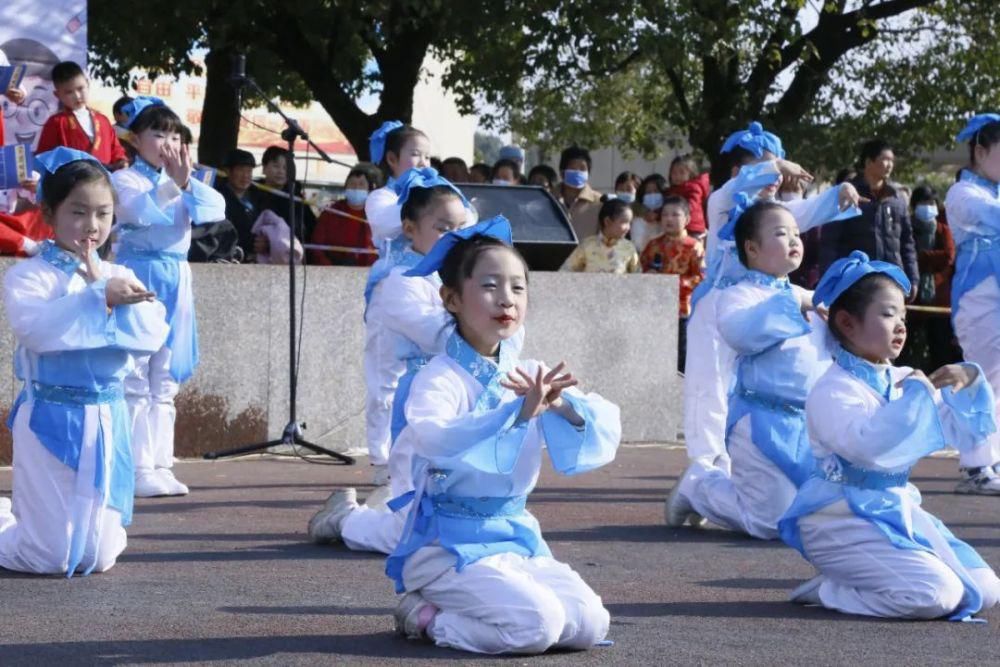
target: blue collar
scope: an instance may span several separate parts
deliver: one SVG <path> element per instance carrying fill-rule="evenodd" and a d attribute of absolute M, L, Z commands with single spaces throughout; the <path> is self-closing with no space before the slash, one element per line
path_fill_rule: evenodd
<path fill-rule="evenodd" d="M 136 171 L 150 180 L 156 186 L 159 182 L 161 174 L 161 170 L 155 168 L 139 156 L 137 156 L 132 166 Z"/>
<path fill-rule="evenodd" d="M 762 286 L 776 289 L 787 290 L 791 289 L 790 283 L 787 277 L 783 278 L 779 278 L 759 271 L 750 269 L 741 278 L 741 282 L 747 282 Z"/>
<path fill-rule="evenodd" d="M 513 370 L 517 360 L 511 345 L 508 341 L 501 341 L 500 345 L 499 364 L 484 357 L 471 347 L 456 329 L 446 344 L 446 354 L 483 386 L 484 390 L 473 411 L 479 413 L 494 409 L 499 405 L 506 390 L 500 383 L 507 373 Z"/>
<path fill-rule="evenodd" d="M 994 198 L 1000 198 L 1000 184 L 983 177 L 968 169 L 962 169 L 960 175 L 960 179 L 977 185 L 985 189 L 992 194 Z"/>
<path fill-rule="evenodd" d="M 60 247 L 52 239 L 48 239 L 42 242 L 39 254 L 40 257 L 58 270 L 69 276 L 73 276 L 81 265 L 80 259 L 74 254 Z"/>
<path fill-rule="evenodd" d="M 839 345 L 834 355 L 835 362 L 842 368 L 864 382 L 880 395 L 888 400 L 892 385 L 889 367 L 882 371 L 876 365 L 853 354 Z"/>

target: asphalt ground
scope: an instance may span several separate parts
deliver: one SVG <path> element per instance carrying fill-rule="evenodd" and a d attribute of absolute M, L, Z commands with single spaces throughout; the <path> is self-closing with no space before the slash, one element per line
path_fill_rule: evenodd
<path fill-rule="evenodd" d="M 207 663 L 299 665 L 432 664 L 478 663 L 560 665 L 767 664 L 1000 664 L 1000 609 L 985 613 L 988 624 L 890 621 L 847 616 L 786 602 L 788 591 L 813 573 L 811 567 L 790 549 L 716 530 L 667 529 L 663 523 L 663 500 L 686 462 L 683 450 L 661 446 L 625 446 L 613 464 L 586 475 L 566 479 L 547 470 L 529 502 L 556 557 L 573 565 L 601 596 L 612 615 L 611 646 L 582 653 L 556 652 L 537 657 L 480 657 L 402 639 L 393 633 L 392 610 L 396 602 L 380 556 L 307 543 L 305 524 L 334 486 L 357 485 L 362 495 L 369 489 L 370 469 L 364 464 L 351 467 L 312 464 L 292 458 L 254 457 L 234 461 L 180 462 L 175 470 L 193 491 L 184 498 L 139 500 L 127 550 L 110 572 L 86 577 L 39 577 L 0 571 L 0 665 Z M 958 466 L 953 459 L 927 459 L 913 473 L 927 506 L 996 567 L 1000 566 L 1000 499 L 952 495 Z M 10 469 L 0 471 L 0 495 L 10 493 Z"/>

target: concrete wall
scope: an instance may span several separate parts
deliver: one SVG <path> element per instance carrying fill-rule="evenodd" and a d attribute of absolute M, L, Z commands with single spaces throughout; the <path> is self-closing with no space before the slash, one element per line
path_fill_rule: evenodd
<path fill-rule="evenodd" d="M 676 372 L 677 282 L 673 276 L 536 273 L 532 274 L 525 355 L 552 363 L 565 360 L 587 390 L 595 390 L 621 406 L 626 441 L 673 440 L 680 426 L 680 379 Z M 202 360 L 194 378 L 184 386 L 177 400 L 178 413 L 176 447 L 178 456 L 197 456 L 209 451 L 278 437 L 288 419 L 288 380 L 287 267 L 194 265 L 194 280 Z M 364 450 L 364 386 L 361 363 L 364 268 L 310 267 L 298 270 L 299 287 L 305 282 L 304 334 L 300 370 L 298 419 L 307 423 L 306 438 L 337 451 Z M 9 371 L 0 373 L 0 412 L 6 416 L 18 388 Z M 13 340 L 5 320 L 0 321 L 0 368 L 11 369 Z M 6 428 L 0 429 L 0 462 L 10 462 L 10 435 Z M 3 271 L 14 260 L 0 260 Z"/>

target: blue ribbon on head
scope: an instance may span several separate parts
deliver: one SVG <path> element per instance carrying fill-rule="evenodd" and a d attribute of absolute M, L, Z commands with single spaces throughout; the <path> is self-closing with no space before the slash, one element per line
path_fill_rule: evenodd
<path fill-rule="evenodd" d="M 745 211 L 755 204 L 756 198 L 749 196 L 743 192 L 738 192 L 733 195 L 734 207 L 730 210 L 728 219 L 725 225 L 718 231 L 718 238 L 722 240 L 726 240 L 730 241 L 735 240 L 735 229 L 738 221 Z"/>
<path fill-rule="evenodd" d="M 1000 114 L 993 113 L 977 114 L 970 119 L 965 127 L 956 137 L 956 142 L 964 142 L 972 140 L 982 127 L 991 123 L 1000 122 Z"/>
<path fill-rule="evenodd" d="M 415 267 L 403 274 L 408 277 L 428 276 L 439 270 L 448 254 L 459 242 L 470 239 L 476 236 L 488 236 L 499 240 L 509 246 L 513 246 L 512 231 L 509 221 L 501 214 L 492 218 L 480 222 L 475 225 L 459 230 L 448 232 L 439 239 L 431 249 Z"/>
<path fill-rule="evenodd" d="M 123 127 L 130 128 L 141 112 L 150 107 L 159 106 L 166 106 L 166 103 L 160 98 L 153 96 L 137 96 L 122 107 L 121 112 L 128 115 Z"/>
<path fill-rule="evenodd" d="M 394 182 L 392 187 L 398 198 L 398 205 L 402 208 L 408 199 L 411 191 L 415 188 L 430 188 L 438 186 L 446 186 L 453 190 L 461 199 L 464 206 L 469 207 L 469 203 L 458 188 L 448 180 L 444 178 L 432 167 L 410 168 Z"/>
<path fill-rule="evenodd" d="M 868 255 L 862 251 L 855 250 L 847 257 L 836 260 L 828 269 L 821 278 L 814 292 L 813 301 L 817 305 L 821 304 L 829 307 L 838 299 L 841 294 L 862 278 L 872 273 L 882 273 L 894 280 L 903 290 L 905 294 L 909 294 L 911 289 L 911 283 L 902 269 L 891 263 L 880 261 L 870 261 Z"/>
<path fill-rule="evenodd" d="M 369 140 L 369 149 L 371 162 L 377 164 L 381 162 L 384 157 L 386 140 L 388 134 L 393 131 L 404 126 L 402 122 L 394 120 L 384 122 L 377 130 L 370 135 Z"/>
<path fill-rule="evenodd" d="M 730 152 L 737 147 L 745 148 L 759 159 L 767 150 L 779 158 L 785 158 L 785 153 L 780 138 L 775 134 L 765 131 L 761 123 L 753 120 L 746 129 L 735 132 L 727 138 L 720 152 L 724 154 Z"/>
<path fill-rule="evenodd" d="M 40 179 L 36 193 L 37 201 L 43 201 L 43 188 L 46 178 L 52 175 L 59 169 L 69 163 L 84 160 L 92 162 L 98 166 L 110 179 L 110 174 L 101 162 L 90 154 L 82 151 L 60 146 L 54 149 L 35 156 L 35 162 L 40 168 Z"/>

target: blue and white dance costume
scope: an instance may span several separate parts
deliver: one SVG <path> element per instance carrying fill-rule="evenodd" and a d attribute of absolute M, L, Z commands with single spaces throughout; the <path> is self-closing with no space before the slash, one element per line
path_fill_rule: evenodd
<path fill-rule="evenodd" d="M 479 356 L 457 332 L 449 340 L 446 353 L 436 357 L 416 375 L 406 409 L 408 425 L 400 439 L 412 437 L 414 490 L 403 538 L 387 562 L 386 572 L 395 581 L 397 593 L 417 591 L 440 611 L 427 631 L 436 644 L 481 653 L 539 653 L 551 647 L 586 649 L 605 638 L 610 618 L 600 599 L 572 569 L 552 557 L 534 517 L 525 508 L 527 497 L 537 482 L 544 444 L 556 472 L 577 475 L 612 461 L 621 437 L 619 408 L 596 395 L 567 390 L 562 395 L 586 423 L 579 429 L 551 411 L 527 422 L 517 421 L 523 401 L 498 383 L 517 364 L 532 375 L 541 364 L 534 361 L 518 362 L 508 341 L 501 342 L 498 362 Z M 397 507 L 410 496 L 392 502 Z"/>
<path fill-rule="evenodd" d="M 42 242 L 39 254 L 10 268 L 4 278 L 4 307 L 16 340 L 15 373 L 24 384 L 7 422 L 13 432 L 13 513 L 0 512 L 0 568 L 40 574 L 103 572 L 113 566 L 126 544 L 125 527 L 131 522 L 134 483 L 127 411 L 124 401 L 123 379 L 132 369 L 134 355 L 147 355 L 161 347 L 168 333 L 164 307 L 157 302 L 107 307 L 105 289 L 110 278 L 135 278 L 130 269 L 94 258 L 102 277 L 88 284 L 78 258 L 49 241 Z M 71 153 L 93 160 L 88 154 L 62 148 L 37 156 L 40 165 L 55 154 Z M 66 163 L 48 162 L 44 176 Z"/>
<path fill-rule="evenodd" d="M 443 352 L 446 342 L 455 329 L 454 317 L 445 309 L 440 296 L 441 281 L 436 272 L 441 259 L 457 240 L 480 234 L 496 237 L 510 246 L 512 242 L 510 225 L 502 215 L 444 236 L 425 257 L 408 248 L 405 257 L 375 289 L 368 311 L 366 323 L 369 329 L 379 331 L 377 355 L 380 390 L 384 396 L 392 392 L 392 443 L 387 459 L 391 497 L 397 497 L 412 490 L 411 463 L 412 448 L 408 438 L 399 438 L 406 425 L 404 409 L 414 375 L 435 355 Z M 391 553 L 398 543 L 406 513 L 391 511 L 367 504 L 356 508 L 342 523 L 341 539 L 352 550 Z M 435 174 L 414 180 L 410 187 L 429 187 L 449 183 Z M 524 330 L 516 335 L 515 348 L 520 350 Z"/>
<path fill-rule="evenodd" d="M 721 152 L 726 154 L 738 146 L 752 153 L 762 161 L 742 167 L 739 173 L 714 192 L 708 199 L 707 275 L 693 295 L 693 311 L 687 326 L 688 342 L 684 383 L 684 422 L 685 444 L 689 458 L 725 469 L 730 468 L 726 446 L 728 397 L 734 383 L 737 353 L 720 335 L 718 325 L 720 288 L 734 284 L 746 271 L 739 261 L 734 242 L 730 239 L 719 239 L 719 232 L 725 225 L 738 193 L 754 198 L 764 188 L 778 181 L 779 169 L 775 160 L 766 160 L 767 153 L 783 159 L 785 154 L 779 137 L 763 130 L 755 121 L 748 129 L 730 135 Z M 856 212 L 840 212 L 838 205 L 840 188 L 833 187 L 816 197 L 783 203 L 794 216 L 802 234 L 819 225 L 849 217 Z"/>
<path fill-rule="evenodd" d="M 126 398 L 129 408 L 136 475 L 146 477 L 167 474 L 172 478 L 175 411 L 174 400 L 181 384 L 191 377 L 198 362 L 198 346 L 190 266 L 187 261 L 192 224 L 207 224 L 225 219 L 225 200 L 219 192 L 193 178 L 182 191 L 162 169 L 156 169 L 138 156 L 132 167 L 115 172 L 111 177 L 119 198 L 116 205 L 117 233 L 116 259 L 132 270 L 166 307 L 170 331 L 166 344 L 147 359 L 140 359 L 125 382 Z M 143 109 L 164 103 L 156 98 L 138 98 L 124 108 L 133 122 Z"/>
<path fill-rule="evenodd" d="M 793 500 L 797 490 L 813 470 L 814 462 L 806 435 L 804 406 L 809 390 L 831 363 L 832 342 L 824 321 L 812 312 L 808 320 L 803 316 L 799 293 L 786 279 L 747 269 L 736 284 L 720 290 L 717 302 L 720 339 L 737 353 L 736 383 L 728 402 L 726 441 L 731 471 L 695 458 L 680 481 L 678 491 L 699 514 L 714 523 L 762 539 L 777 539 L 777 523 Z M 726 240 L 732 239 L 736 221 L 750 201 L 741 194 L 739 202 L 719 236 Z"/>
<path fill-rule="evenodd" d="M 955 393 L 950 387 L 938 392 L 930 383 L 910 376 L 912 369 L 871 363 L 838 347 L 836 361 L 810 392 L 806 406 L 808 429 L 813 452 L 820 464 L 815 474 L 801 487 L 793 504 L 779 524 L 782 539 L 812 563 L 820 574 L 803 588 L 811 589 L 825 607 L 847 613 L 894 618 L 925 619 L 945 617 L 959 621 L 1000 601 L 1000 580 L 972 547 L 956 538 L 938 519 L 921 508 L 920 491 L 907 481 L 912 467 L 922 457 L 951 443 L 961 451 L 982 448 L 996 428 L 993 393 L 981 372 L 973 384 Z M 881 262 L 869 262 L 863 252 L 834 262 L 817 288 L 817 300 L 829 304 L 859 278 L 873 272 L 886 273 L 909 292 L 909 283 L 899 267 Z"/>
<path fill-rule="evenodd" d="M 966 169 L 961 172 L 959 179 L 948 191 L 945 202 L 947 217 L 957 248 L 956 270 L 952 286 L 953 325 L 966 359 L 980 365 L 995 393 L 1000 395 L 1000 185 Z M 1000 460 L 1000 435 L 993 435 L 990 446 L 960 453 L 960 466 L 967 468 L 996 465 Z M 984 124 L 1000 121 L 1000 114 L 983 114 L 974 118 L 956 138 L 958 142 L 970 141 Z"/>

